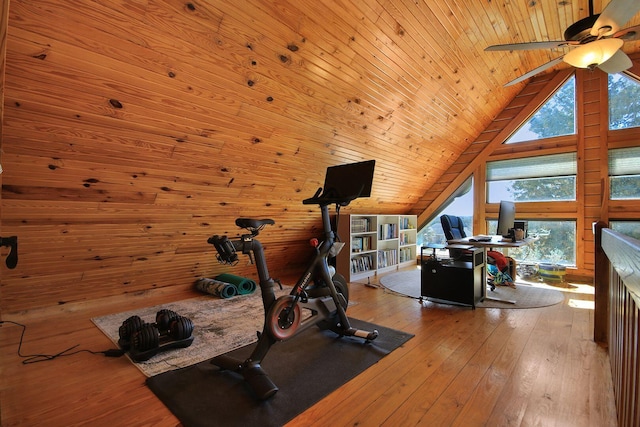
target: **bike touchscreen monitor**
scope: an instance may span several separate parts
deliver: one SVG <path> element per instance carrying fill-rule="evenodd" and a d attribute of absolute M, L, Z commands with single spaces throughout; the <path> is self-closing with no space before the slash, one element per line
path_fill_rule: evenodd
<path fill-rule="evenodd" d="M 323 196 L 338 197 L 370 197 L 375 165 L 375 160 L 370 160 L 361 162 L 335 166 L 328 167 L 325 179 Z"/>

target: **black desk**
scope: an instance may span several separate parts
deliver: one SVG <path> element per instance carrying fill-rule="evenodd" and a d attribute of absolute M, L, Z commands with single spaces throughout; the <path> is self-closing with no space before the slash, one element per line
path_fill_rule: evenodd
<path fill-rule="evenodd" d="M 484 252 L 484 258 L 486 262 L 486 253 L 488 248 L 513 248 L 525 246 L 535 242 L 539 239 L 530 237 L 520 240 L 514 241 L 504 238 L 501 236 L 472 236 L 466 238 L 448 241 L 448 248 L 467 248 L 472 247 L 482 249 Z M 486 295 L 486 287 L 483 287 L 482 295 L 482 299 L 487 299 L 515 304 L 515 301 L 507 300 L 502 300 L 498 298 L 490 297 Z M 486 283 L 486 267 L 483 271 L 483 283 Z"/>
<path fill-rule="evenodd" d="M 472 261 L 441 261 L 432 256 L 424 256 L 424 246 L 421 251 L 421 302 L 423 297 L 444 302 L 468 305 L 474 308 L 477 302 L 482 301 L 485 276 L 485 269 L 484 250 L 480 248 L 472 249 Z"/>

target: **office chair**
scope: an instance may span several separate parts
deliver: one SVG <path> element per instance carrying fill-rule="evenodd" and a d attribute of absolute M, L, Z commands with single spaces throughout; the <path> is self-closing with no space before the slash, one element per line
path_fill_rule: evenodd
<path fill-rule="evenodd" d="M 460 239 L 466 237 L 466 234 L 464 230 L 464 225 L 462 219 L 459 217 L 445 214 L 440 217 L 441 223 L 445 236 L 447 240 Z"/>
<path fill-rule="evenodd" d="M 448 242 L 452 240 L 467 237 L 464 228 L 464 224 L 461 218 L 456 216 L 444 214 L 440 218 L 441 224 L 446 238 Z M 451 258 L 458 259 L 470 258 L 471 252 L 460 249 L 450 249 L 449 251 Z"/>

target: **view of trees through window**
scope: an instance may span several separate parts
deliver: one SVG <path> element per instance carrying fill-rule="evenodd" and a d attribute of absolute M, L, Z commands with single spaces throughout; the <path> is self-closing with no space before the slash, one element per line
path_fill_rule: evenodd
<path fill-rule="evenodd" d="M 640 84 L 625 74 L 609 74 L 608 80 L 609 118 L 609 129 L 614 130 L 640 126 Z"/>
<path fill-rule="evenodd" d="M 610 221 L 610 227 L 615 231 L 620 233 L 631 237 L 635 239 L 640 240 L 640 221 Z"/>
<path fill-rule="evenodd" d="M 571 77 L 559 90 L 515 133 L 508 139 L 504 142 L 507 144 L 553 137 L 558 136 L 575 134 L 575 78 Z M 548 120 L 551 116 L 554 120 Z"/>
<path fill-rule="evenodd" d="M 630 176 L 611 177 L 611 199 L 636 199 L 640 198 L 640 175 L 628 175 Z"/>
<path fill-rule="evenodd" d="M 572 220 L 557 220 L 553 221 L 545 220 L 528 220 L 528 232 L 529 236 L 535 236 L 539 238 L 535 243 L 519 248 L 509 249 L 508 254 L 519 262 L 532 263 L 549 263 L 570 266 L 576 266 L 576 222 Z M 497 221 L 488 221 L 488 226 L 489 234 L 495 234 L 497 225 Z M 524 219 L 517 218 L 519 221 Z"/>

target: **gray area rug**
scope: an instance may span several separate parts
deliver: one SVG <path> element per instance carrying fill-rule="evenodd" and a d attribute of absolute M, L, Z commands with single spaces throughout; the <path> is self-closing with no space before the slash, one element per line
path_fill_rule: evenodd
<path fill-rule="evenodd" d="M 153 376 L 166 371 L 189 366 L 257 341 L 257 331 L 262 331 L 263 321 L 263 311 L 260 290 L 252 294 L 232 297 L 227 299 L 206 295 L 176 302 L 93 318 L 93 323 L 117 345 L 119 337 L 118 330 L 124 320 L 134 315 L 139 315 L 146 323 L 154 323 L 157 312 L 161 309 L 174 310 L 177 314 L 190 318 L 194 325 L 194 342 L 188 347 L 159 353 L 145 362 L 132 362 L 147 376 Z M 276 289 L 277 296 L 289 293 L 290 287 L 283 290 Z"/>
<path fill-rule="evenodd" d="M 514 309 L 543 307 L 558 304 L 564 300 L 564 294 L 558 290 L 544 288 L 518 282 L 515 289 L 505 286 L 497 286 L 494 292 L 487 289 L 487 297 L 493 297 L 505 300 L 516 301 L 516 304 L 508 303 L 486 299 L 480 302 L 475 306 L 478 308 L 510 308 Z M 419 298 L 421 291 L 421 270 L 415 269 L 416 270 L 403 271 L 386 275 L 380 278 L 380 284 L 390 291 L 414 298 Z"/>

